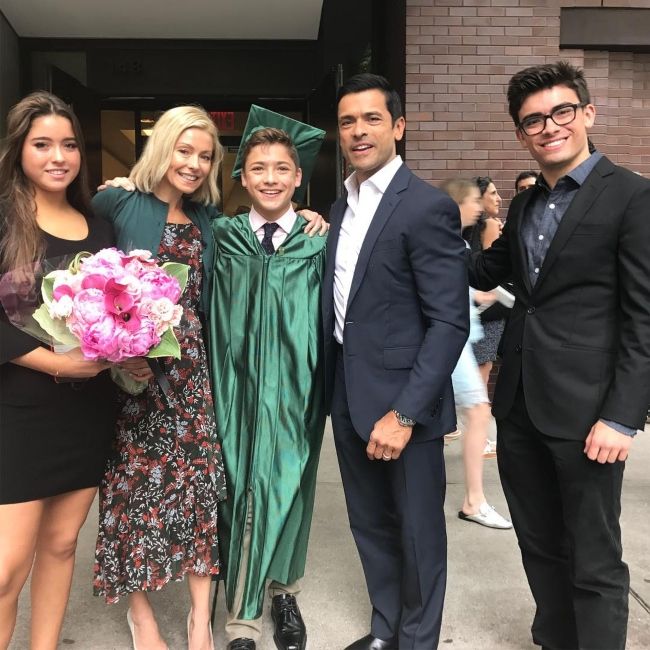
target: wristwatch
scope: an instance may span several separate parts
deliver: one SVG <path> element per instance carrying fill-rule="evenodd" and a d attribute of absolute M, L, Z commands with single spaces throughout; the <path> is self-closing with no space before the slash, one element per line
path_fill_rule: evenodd
<path fill-rule="evenodd" d="M 404 415 L 392 408 L 392 411 L 396 416 L 398 422 L 400 426 L 405 427 L 411 427 L 415 426 L 416 422 L 415 420 Z"/>

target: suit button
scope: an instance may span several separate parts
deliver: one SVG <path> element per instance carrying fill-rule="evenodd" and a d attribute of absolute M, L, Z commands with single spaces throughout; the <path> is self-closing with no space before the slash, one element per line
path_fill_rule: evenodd
<path fill-rule="evenodd" d="M 527 309 L 527 313 L 530 314 L 534 314 L 536 310 L 537 309 L 533 306 L 531 306 Z"/>
<path fill-rule="evenodd" d="M 522 352 L 522 346 L 518 344 L 517 346 L 516 344 L 515 351 L 518 355 L 519 354 Z"/>

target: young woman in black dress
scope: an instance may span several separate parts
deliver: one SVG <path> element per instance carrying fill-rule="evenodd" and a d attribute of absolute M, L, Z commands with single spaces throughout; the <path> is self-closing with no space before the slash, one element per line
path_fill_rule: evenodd
<path fill-rule="evenodd" d="M 78 350 L 59 355 L 13 326 L 0 308 L 0 650 L 8 647 L 14 629 L 19 595 L 31 569 L 31 648 L 56 649 L 70 589 L 78 533 L 84 522 L 102 476 L 115 425 L 113 385 L 103 362 L 84 360 Z M 13 274 L 22 269 L 22 289 L 39 295 L 41 262 L 46 258 L 71 257 L 80 251 L 95 252 L 114 243 L 110 225 L 91 216 L 81 131 L 73 112 L 58 97 L 41 91 L 24 98 L 9 112 L 7 136 L 0 154 L 0 274 Z"/>

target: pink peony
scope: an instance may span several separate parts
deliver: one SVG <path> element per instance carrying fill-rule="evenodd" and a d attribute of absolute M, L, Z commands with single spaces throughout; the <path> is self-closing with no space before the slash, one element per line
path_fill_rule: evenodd
<path fill-rule="evenodd" d="M 156 300 L 162 298 L 166 298 L 175 303 L 180 299 L 181 293 L 180 286 L 176 278 L 166 273 L 161 268 L 156 268 L 145 272 L 141 277 L 143 296 Z"/>
<path fill-rule="evenodd" d="M 100 290 L 91 288 L 80 291 L 75 297 L 72 318 L 84 325 L 89 325 L 97 322 L 101 320 L 108 314 L 105 305 L 104 293 Z"/>
<path fill-rule="evenodd" d="M 130 348 L 131 356 L 143 356 L 147 354 L 151 348 L 160 343 L 160 338 L 155 331 L 153 323 L 147 320 L 141 321 L 139 329 L 131 333 L 130 340 Z"/>
<path fill-rule="evenodd" d="M 80 339 L 81 349 L 84 355 L 88 359 L 106 359 L 110 361 L 117 361 L 121 360 L 118 354 L 119 348 L 119 340 L 116 334 L 115 322 L 112 316 L 108 314 L 104 318 L 92 324 L 85 329 Z"/>

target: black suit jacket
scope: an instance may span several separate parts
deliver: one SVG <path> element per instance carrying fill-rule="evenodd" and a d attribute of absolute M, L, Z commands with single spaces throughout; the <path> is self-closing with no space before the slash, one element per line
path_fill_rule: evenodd
<path fill-rule="evenodd" d="M 521 379 L 528 412 L 534 425 L 548 435 L 569 439 L 584 439 L 595 422 L 600 418 L 612 420 L 634 428 L 643 428 L 650 396 L 650 182 L 602 157 L 579 190 L 564 216 L 550 246 L 534 287 L 530 285 L 520 228 L 527 204 L 540 189 L 535 188 L 515 197 L 511 204 L 503 234 L 489 249 L 474 255 L 470 267 L 470 284 L 486 291 L 512 277 L 516 299 L 502 342 L 503 360 L 494 396 L 493 413 L 498 420 L 508 416 Z"/>
<path fill-rule="evenodd" d="M 348 299 L 343 345 L 347 398 L 353 425 L 360 436 L 367 440 L 377 420 L 393 408 L 417 421 L 413 438 L 424 440 L 441 436 L 455 427 L 455 414 L 450 377 L 468 335 L 468 288 L 464 249 L 457 206 L 448 196 L 415 176 L 406 166 L 402 164 L 388 187 L 376 211 L 361 248 Z M 323 316 L 328 378 L 328 404 L 331 396 L 333 378 L 334 320 L 333 286 L 336 254 L 340 229 L 347 204 L 345 196 L 334 204 L 330 216 L 330 229 L 323 292 Z"/>

